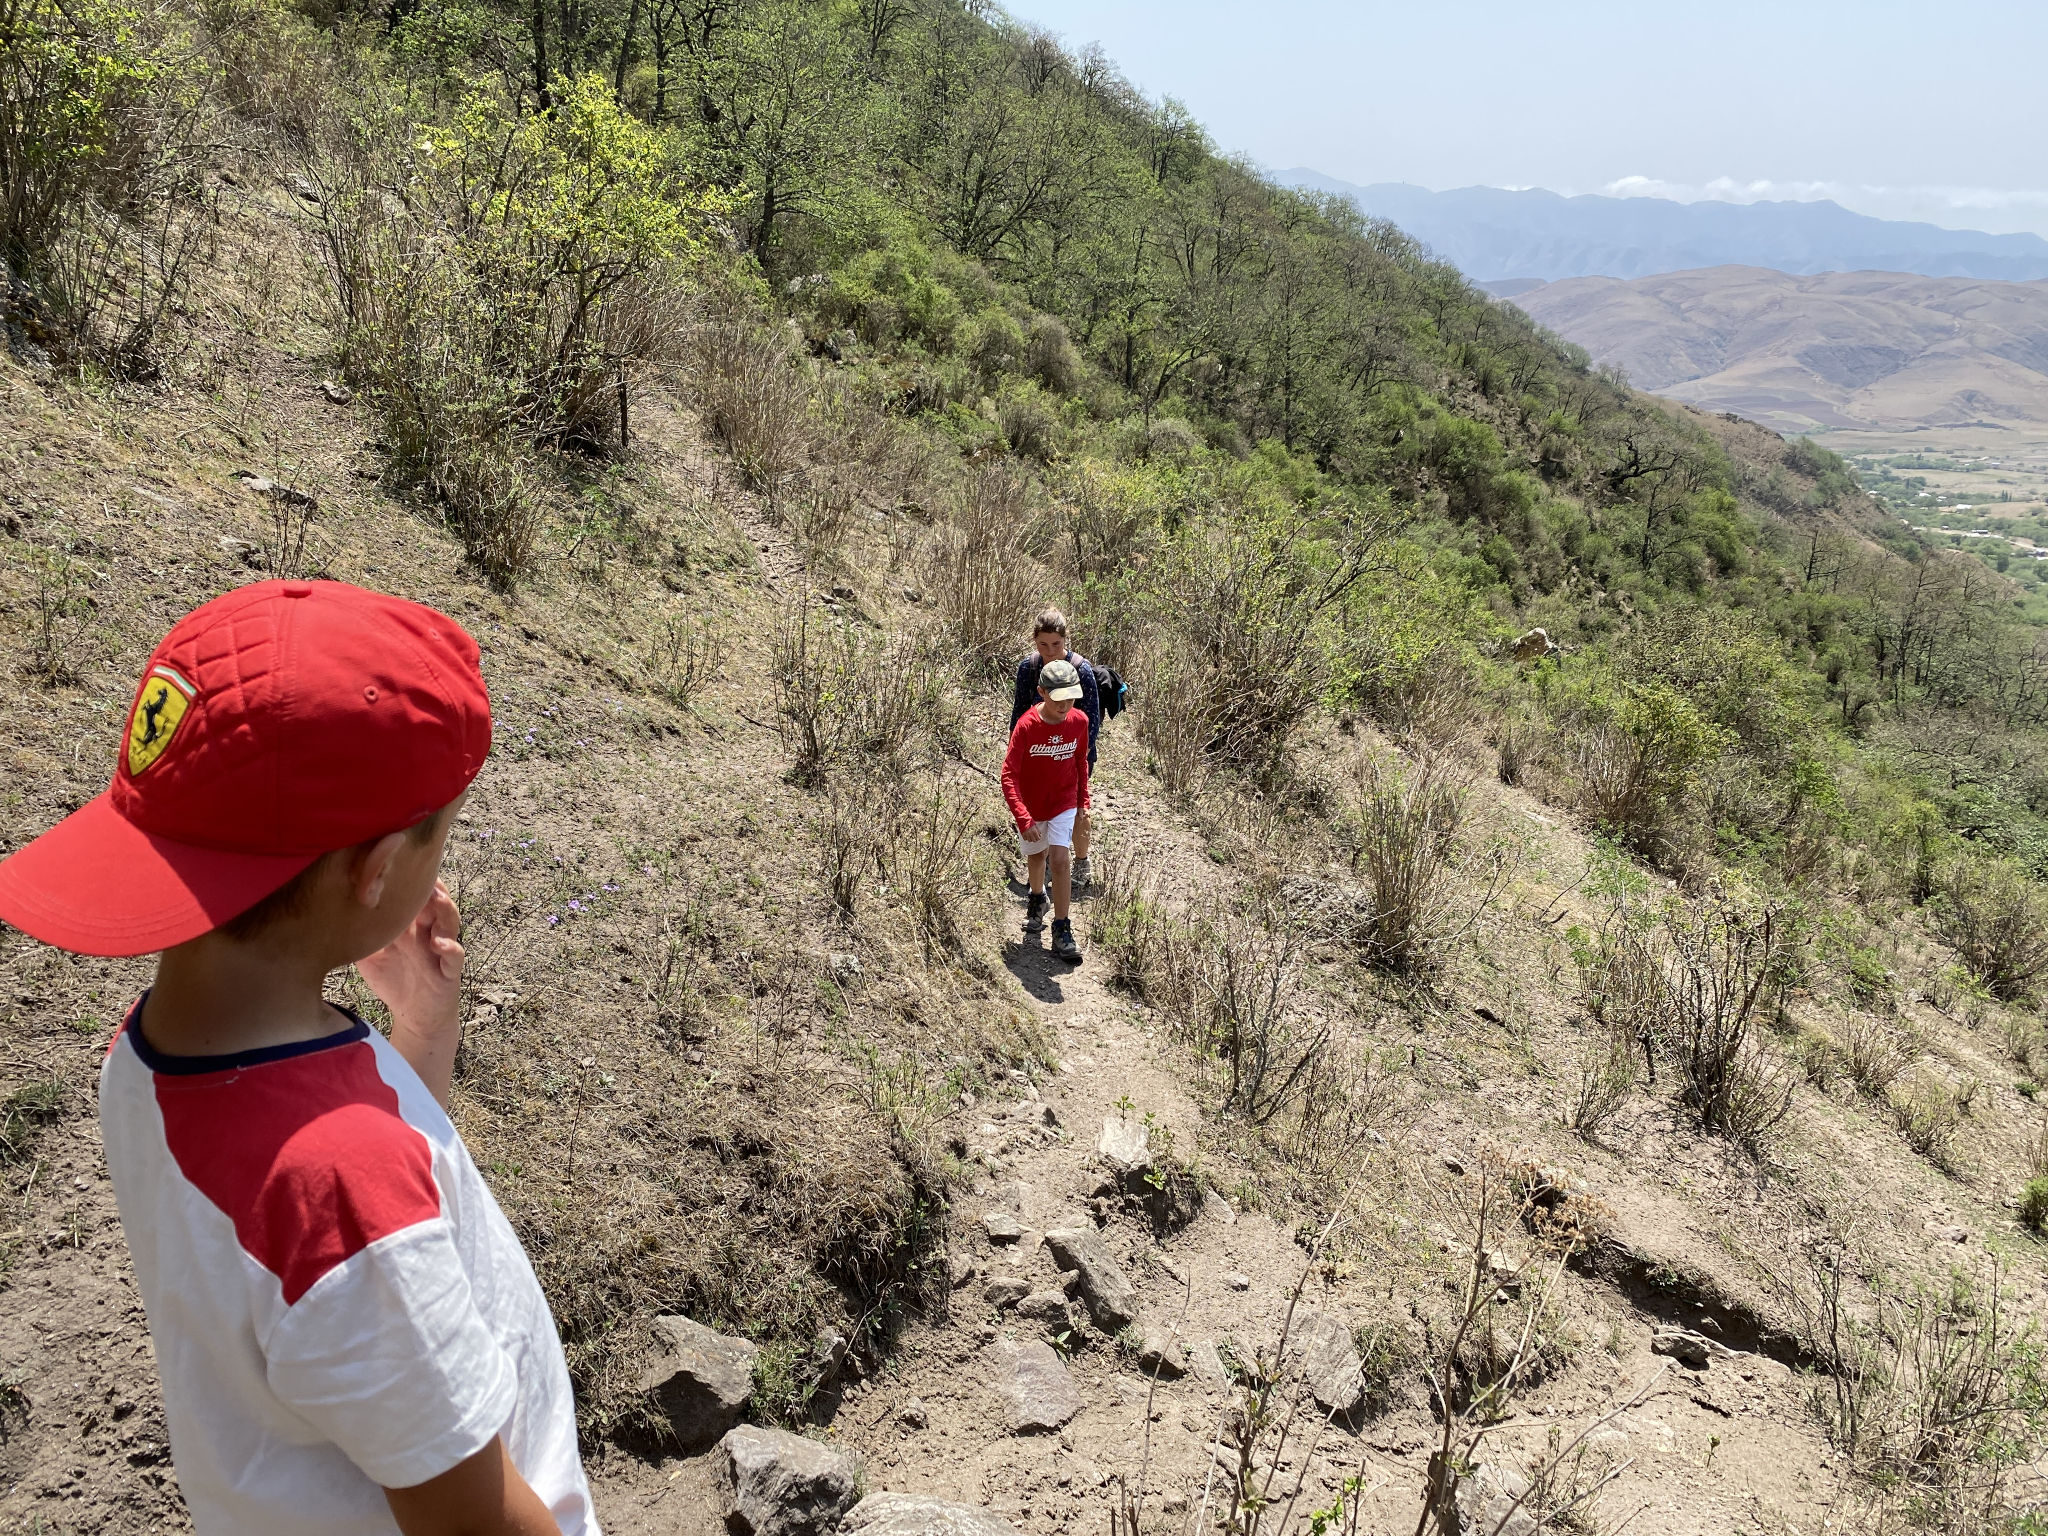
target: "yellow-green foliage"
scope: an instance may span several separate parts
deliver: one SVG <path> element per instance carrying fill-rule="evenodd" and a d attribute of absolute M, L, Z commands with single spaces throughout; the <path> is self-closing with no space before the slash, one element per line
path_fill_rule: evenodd
<path fill-rule="evenodd" d="M 686 263 L 702 249 L 704 219 L 720 205 L 715 195 L 690 191 L 664 137 L 619 110 L 601 77 L 559 83 L 553 113 L 512 116 L 493 92 L 473 92 L 446 123 L 421 126 L 398 114 L 363 126 L 360 152 L 328 161 L 334 210 L 325 229 L 352 373 L 376 393 L 400 458 L 441 497 L 477 564 L 500 583 L 516 579 L 529 555 L 536 515 L 519 456 L 533 447 L 602 446 L 617 435 L 619 371 L 630 362 L 673 360 L 683 344 Z M 404 186 L 403 202 L 385 189 Z"/>

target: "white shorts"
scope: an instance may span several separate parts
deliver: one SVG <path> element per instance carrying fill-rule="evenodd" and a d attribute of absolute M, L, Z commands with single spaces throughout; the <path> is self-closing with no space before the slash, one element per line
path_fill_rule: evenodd
<path fill-rule="evenodd" d="M 1071 848 L 1073 831 L 1078 811 L 1070 809 L 1049 820 L 1035 823 L 1034 830 L 1038 835 L 1035 840 L 1023 838 L 1020 832 L 1020 841 L 1024 855 L 1031 856 L 1047 852 L 1053 846 Z"/>

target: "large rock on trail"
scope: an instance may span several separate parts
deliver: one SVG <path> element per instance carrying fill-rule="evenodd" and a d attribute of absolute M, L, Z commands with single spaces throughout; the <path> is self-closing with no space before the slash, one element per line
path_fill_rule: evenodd
<path fill-rule="evenodd" d="M 1140 1121 L 1119 1116 L 1105 1119 L 1098 1144 L 1098 1154 L 1120 1174 L 1128 1176 L 1141 1174 L 1152 1167 L 1149 1129 Z"/>
<path fill-rule="evenodd" d="M 750 1341 L 722 1335 L 684 1316 L 668 1315 L 655 1318 L 654 1326 L 664 1352 L 643 1374 L 639 1390 L 652 1394 L 684 1449 L 697 1452 L 713 1444 L 739 1421 L 750 1402 L 757 1349 Z"/>
<path fill-rule="evenodd" d="M 860 1500 L 841 1526 L 841 1536 L 1019 1536 L 1014 1527 L 983 1509 L 924 1496 L 878 1492 Z"/>
<path fill-rule="evenodd" d="M 728 1528 L 738 1536 L 828 1536 L 858 1500 L 856 1472 L 851 1458 L 815 1441 L 786 1431 L 742 1425 L 728 1432 L 719 1443 L 714 1474 Z"/>
<path fill-rule="evenodd" d="M 1136 1289 L 1111 1256 L 1099 1231 L 1090 1227 L 1058 1229 L 1045 1234 L 1045 1240 L 1060 1268 L 1077 1272 L 1080 1292 L 1098 1328 L 1113 1335 L 1131 1324 L 1139 1314 Z"/>
<path fill-rule="evenodd" d="M 1042 1340 L 1003 1343 L 1004 1370 L 1001 1385 L 1012 1431 L 1019 1434 L 1057 1431 L 1078 1413 L 1083 1404 L 1058 1354 Z"/>
<path fill-rule="evenodd" d="M 1287 1346 L 1315 1400 L 1325 1411 L 1345 1418 L 1361 1408 L 1364 1397 L 1362 1361 L 1347 1323 L 1338 1313 L 1315 1310 L 1296 1311 Z"/>

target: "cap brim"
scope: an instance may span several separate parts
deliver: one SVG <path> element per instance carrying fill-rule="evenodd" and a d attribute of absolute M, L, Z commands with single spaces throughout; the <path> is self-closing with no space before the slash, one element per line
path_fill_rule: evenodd
<path fill-rule="evenodd" d="M 1071 687 L 1049 690 L 1048 698 L 1059 701 L 1073 701 L 1082 698 L 1084 690 L 1077 685 Z"/>
<path fill-rule="evenodd" d="M 187 942 L 238 916 L 312 864 L 318 855 L 260 855 L 193 846 L 148 833 L 119 814 L 104 793 L 0 864 L 0 919 L 40 940 L 77 953 L 113 957 L 152 953 Z"/>

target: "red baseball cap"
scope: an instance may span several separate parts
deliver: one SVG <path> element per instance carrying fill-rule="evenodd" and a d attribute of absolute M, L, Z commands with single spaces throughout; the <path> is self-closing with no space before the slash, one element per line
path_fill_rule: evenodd
<path fill-rule="evenodd" d="M 196 938 L 249 909 L 323 855 L 415 824 L 454 801 L 482 767 L 492 739 L 489 706 L 476 643 L 454 620 L 423 606 L 340 582 L 267 582 L 244 587 L 199 607 L 174 626 L 151 656 L 128 716 L 126 734 L 110 789 L 0 864 L 0 918 L 55 946 L 90 955 L 125 956 L 158 951 Z"/>

